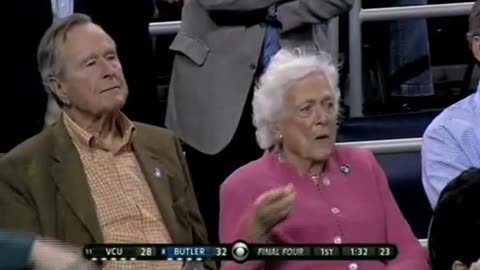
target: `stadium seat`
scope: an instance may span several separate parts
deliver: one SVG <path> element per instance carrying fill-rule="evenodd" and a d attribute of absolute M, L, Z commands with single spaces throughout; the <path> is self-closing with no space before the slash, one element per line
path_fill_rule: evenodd
<path fill-rule="evenodd" d="M 432 211 L 422 185 L 421 178 L 421 159 L 420 150 L 413 152 L 376 154 L 376 157 L 386 174 L 393 194 L 404 216 L 410 225 L 417 238 L 426 238 L 431 217 Z M 428 111 L 394 115 L 387 115 L 348 119 L 342 122 L 339 128 L 337 139 L 338 142 L 344 142 L 409 138 L 421 137 L 424 131 L 428 125 L 440 111 Z"/>
<path fill-rule="evenodd" d="M 433 111 L 429 111 L 399 114 L 352 118 L 342 121 L 339 127 L 337 138 L 337 142 L 345 142 L 358 141 L 373 140 L 396 139 L 422 137 L 424 131 L 430 123 L 441 111 L 437 110 Z"/>
<path fill-rule="evenodd" d="M 392 193 L 404 216 L 410 225 L 417 238 L 426 238 L 428 233 L 428 229 L 432 213 L 430 205 L 424 191 L 421 180 L 421 164 L 420 151 L 416 152 L 401 153 L 387 154 L 377 154 L 376 157 L 382 167 L 387 175 Z"/>

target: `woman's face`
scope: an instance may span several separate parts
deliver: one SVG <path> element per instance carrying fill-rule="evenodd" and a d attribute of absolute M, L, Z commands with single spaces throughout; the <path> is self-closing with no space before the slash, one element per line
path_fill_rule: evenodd
<path fill-rule="evenodd" d="M 293 85 L 286 93 L 285 101 L 284 114 L 279 123 L 277 132 L 282 133 L 282 146 L 284 151 L 288 151 L 300 158 L 315 161 L 323 161 L 327 160 L 331 153 L 335 143 L 336 133 L 337 128 L 336 124 L 337 116 L 334 92 L 323 75 L 319 74 L 311 74 Z"/>

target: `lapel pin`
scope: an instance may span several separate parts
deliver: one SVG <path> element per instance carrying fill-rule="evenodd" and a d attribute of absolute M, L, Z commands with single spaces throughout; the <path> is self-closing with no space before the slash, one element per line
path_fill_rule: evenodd
<path fill-rule="evenodd" d="M 350 165 L 348 164 L 344 164 L 340 166 L 340 171 L 345 175 L 349 174 L 350 172 Z"/>
<path fill-rule="evenodd" d="M 159 168 L 155 168 L 154 175 L 155 177 L 160 178 L 162 177 L 162 172 Z"/>

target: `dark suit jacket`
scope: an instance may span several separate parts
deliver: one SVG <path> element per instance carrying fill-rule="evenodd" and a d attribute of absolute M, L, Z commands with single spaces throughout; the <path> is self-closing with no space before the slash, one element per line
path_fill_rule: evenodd
<path fill-rule="evenodd" d="M 89 243 L 100 243 L 104 241 L 97 217 L 94 204 L 78 152 L 72 142 L 62 120 L 46 130 L 25 142 L 4 156 L 0 160 L 0 228 L 9 228 L 55 238 L 79 246 Z M 186 163 L 178 141 L 170 131 L 135 122 L 136 132 L 133 144 L 138 161 L 149 185 L 174 243 L 206 243 L 207 239 L 205 227 L 197 205 Z M 156 168 L 161 168 L 166 172 L 162 178 L 155 178 L 154 173 Z"/>
<path fill-rule="evenodd" d="M 8 232 L 0 229 L 0 269 L 7 270 L 12 270 L 23 269 L 27 267 L 34 238 L 33 236 L 25 235 L 19 235 Z"/>

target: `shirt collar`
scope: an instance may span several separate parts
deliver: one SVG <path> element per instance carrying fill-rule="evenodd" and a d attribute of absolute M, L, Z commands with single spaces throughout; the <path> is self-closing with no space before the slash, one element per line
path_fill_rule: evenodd
<path fill-rule="evenodd" d="M 135 133 L 135 126 L 122 112 L 118 118 L 117 117 L 116 125 L 120 130 L 122 135 L 121 142 L 117 149 L 108 149 L 98 138 L 98 134 L 93 134 L 87 131 L 82 128 L 76 123 L 65 113 L 63 113 L 63 120 L 68 132 L 74 141 L 85 147 L 90 149 L 97 148 L 101 149 L 115 153 L 127 146 L 131 146 Z"/>

